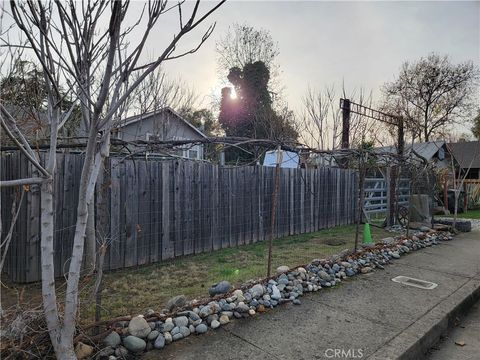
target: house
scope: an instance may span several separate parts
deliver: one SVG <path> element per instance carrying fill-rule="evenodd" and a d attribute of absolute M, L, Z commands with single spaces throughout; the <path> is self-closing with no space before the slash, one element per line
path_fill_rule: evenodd
<path fill-rule="evenodd" d="M 467 172 L 466 179 L 480 179 L 480 141 L 461 141 L 456 143 L 449 143 L 448 146 L 450 152 L 454 158 L 458 166 L 458 168 L 461 172 L 462 176 Z"/>
<path fill-rule="evenodd" d="M 421 162 L 426 161 L 429 163 L 434 164 L 437 169 L 442 169 L 450 167 L 450 158 L 446 142 L 442 140 L 437 141 L 424 142 L 420 143 L 406 144 L 404 151 L 404 156 L 409 159 L 416 160 Z M 375 148 L 375 152 L 381 156 L 383 154 L 396 154 L 397 150 L 396 146 L 387 146 L 383 147 Z"/>
<path fill-rule="evenodd" d="M 134 141 L 139 140 L 150 141 L 155 140 L 159 141 L 172 140 L 204 140 L 207 138 L 200 130 L 196 128 L 171 108 L 166 107 L 161 109 L 150 112 L 132 116 L 121 120 L 117 123 L 112 131 L 112 138 L 128 141 Z M 179 147 L 173 152 L 177 155 L 189 159 L 204 160 L 204 144 L 195 144 Z"/>

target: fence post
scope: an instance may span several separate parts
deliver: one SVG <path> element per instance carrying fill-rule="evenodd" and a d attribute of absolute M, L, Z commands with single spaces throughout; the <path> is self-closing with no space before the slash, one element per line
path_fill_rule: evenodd
<path fill-rule="evenodd" d="M 271 221 L 269 241 L 268 257 L 267 264 L 267 277 L 270 277 L 271 273 L 272 251 L 274 233 L 277 202 L 277 197 L 279 185 L 279 179 L 280 165 L 282 161 L 282 155 L 280 146 L 278 146 L 276 153 L 276 163 L 274 179 L 274 187 L 272 197 Z"/>
<path fill-rule="evenodd" d="M 341 99 L 342 117 L 342 137 L 341 148 L 343 149 L 347 149 L 349 148 L 349 144 L 350 122 L 350 100 L 348 99 Z"/>

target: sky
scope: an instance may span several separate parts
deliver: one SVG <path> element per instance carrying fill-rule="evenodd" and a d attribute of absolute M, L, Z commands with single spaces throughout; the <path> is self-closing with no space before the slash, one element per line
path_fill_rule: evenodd
<path fill-rule="evenodd" d="M 216 26 L 212 35 L 196 53 L 166 63 L 163 67 L 170 78 L 179 78 L 196 89 L 202 105 L 209 106 L 213 95 L 219 97 L 221 88 L 226 82 L 219 75 L 216 59 L 215 43 L 226 34 L 231 24 L 238 23 L 269 30 L 280 51 L 277 61 L 281 72 L 278 80 L 283 88 L 283 99 L 290 107 L 298 112 L 302 109 L 302 100 L 308 88 L 320 90 L 334 85 L 339 92 L 343 83 L 349 93 L 362 89 L 367 93 L 372 92 L 374 100 L 379 100 L 381 84 L 393 80 L 404 60 L 413 61 L 432 52 L 449 55 L 453 63 L 471 60 L 480 66 L 480 2 L 442 1 L 435 2 L 379 1 L 375 2 L 357 1 L 249 1 L 229 0 L 222 6 L 202 25 L 182 39 L 177 51 L 188 50 L 196 46 L 207 26 L 215 22 Z M 178 13 L 175 9 L 162 16 L 148 40 L 143 61 L 159 55 L 179 28 Z M 127 22 L 134 23 L 143 9 L 144 1 L 134 1 L 129 10 Z M 199 10 L 200 14 L 215 5 L 215 1 L 202 1 Z M 130 34 L 132 44 L 136 43 L 142 31 L 141 25 Z M 188 0 L 183 11 L 185 18 L 194 4 Z M 5 2 L 1 4 L 8 9 L 9 5 Z"/>
<path fill-rule="evenodd" d="M 393 80 L 403 62 L 407 60 L 413 61 L 432 52 L 449 55 L 453 62 L 473 61 L 480 65 L 480 2 L 462 2 L 458 1 L 442 2 L 398 2 L 384 1 L 380 2 L 264 1 L 227 1 L 211 18 L 217 25 L 211 37 L 196 54 L 166 64 L 165 68 L 171 76 L 179 76 L 192 85 L 208 102 L 208 96 L 214 93 L 218 95 L 222 84 L 216 63 L 215 42 L 226 34 L 230 25 L 237 22 L 268 30 L 278 45 L 280 52 L 277 61 L 281 70 L 280 80 L 284 88 L 284 97 L 292 109 L 301 110 L 302 99 L 308 87 L 319 89 L 333 85 L 340 89 L 343 81 L 348 91 L 362 88 L 368 92 L 372 91 L 374 99 L 378 99 L 380 87 L 387 81 Z M 199 37 L 198 33 L 188 38 L 185 44 Z"/>

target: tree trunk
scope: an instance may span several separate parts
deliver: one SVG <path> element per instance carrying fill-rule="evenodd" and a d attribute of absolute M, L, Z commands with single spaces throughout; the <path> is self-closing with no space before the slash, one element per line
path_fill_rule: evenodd
<path fill-rule="evenodd" d="M 96 261 L 96 242 L 95 219 L 95 203 L 93 197 L 88 206 L 88 214 L 86 232 L 85 255 L 85 269 L 87 274 L 91 274 L 95 271 Z"/>
<path fill-rule="evenodd" d="M 56 354 L 60 354 L 62 349 L 69 348 L 69 344 L 73 350 L 73 341 L 69 343 L 63 343 L 61 337 L 61 329 L 58 311 L 55 288 L 54 267 L 54 222 L 53 199 L 53 180 L 41 184 L 41 256 L 42 278 L 42 285 L 43 307 L 48 330 Z"/>

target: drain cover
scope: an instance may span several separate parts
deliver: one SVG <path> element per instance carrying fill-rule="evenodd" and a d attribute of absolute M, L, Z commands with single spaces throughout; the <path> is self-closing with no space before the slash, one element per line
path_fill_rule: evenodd
<path fill-rule="evenodd" d="M 392 281 L 406 285 L 415 287 L 423 289 L 430 290 L 435 288 L 439 285 L 438 284 L 431 282 L 426 281 L 405 276 L 398 276 L 394 278 L 393 277 Z"/>

